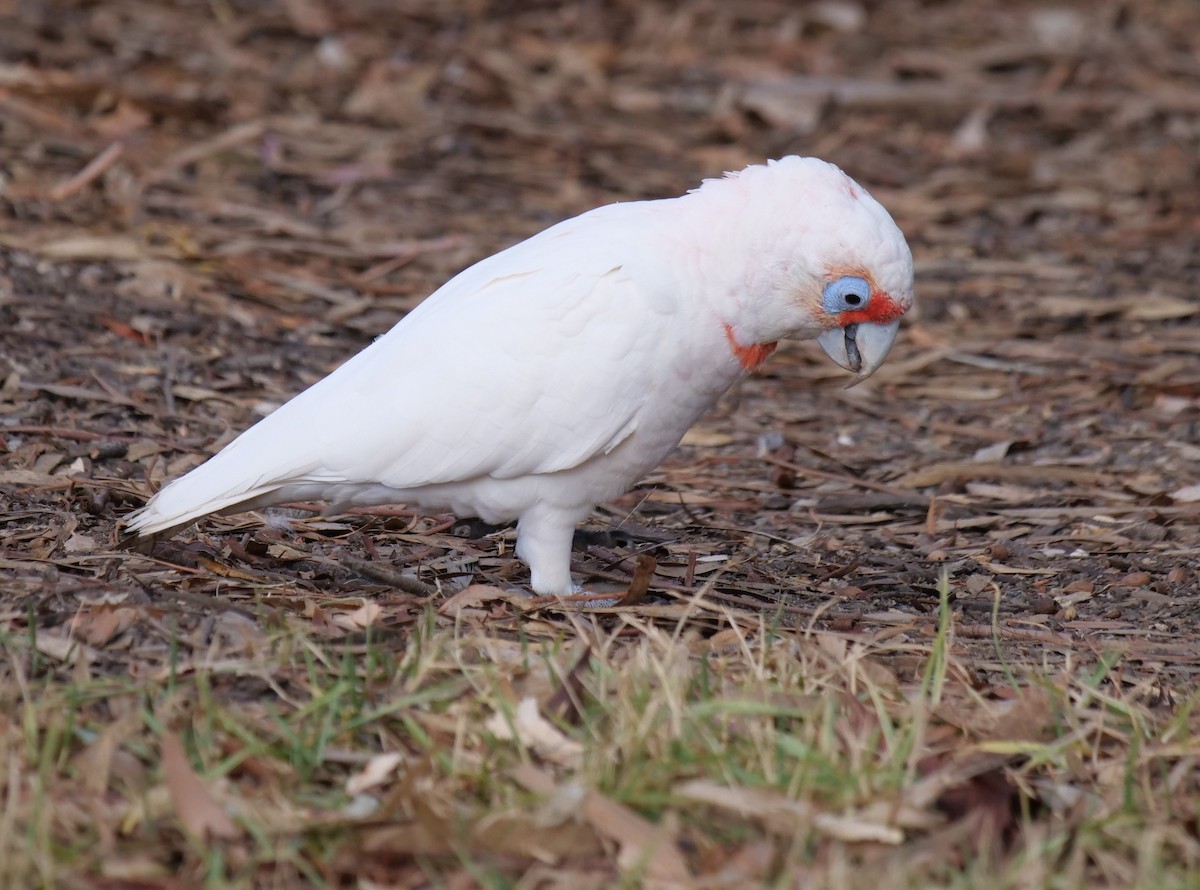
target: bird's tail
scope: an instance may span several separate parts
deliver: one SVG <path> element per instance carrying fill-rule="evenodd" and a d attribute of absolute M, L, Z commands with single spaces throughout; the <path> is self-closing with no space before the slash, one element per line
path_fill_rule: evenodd
<path fill-rule="evenodd" d="M 210 514 L 238 512 L 276 502 L 275 496 L 282 486 L 277 481 L 246 488 L 237 488 L 215 496 L 209 484 L 217 469 L 207 469 L 218 459 L 214 458 L 183 477 L 172 482 L 157 493 L 143 507 L 126 516 L 126 531 L 142 537 L 174 531 Z"/>
<path fill-rule="evenodd" d="M 307 445 L 309 440 L 293 428 L 294 412 L 284 407 L 246 431 L 212 458 L 164 487 L 141 508 L 127 517 L 126 531 L 141 536 L 171 532 L 210 514 L 240 512 L 308 495 L 306 489 L 322 478 L 319 456 Z"/>

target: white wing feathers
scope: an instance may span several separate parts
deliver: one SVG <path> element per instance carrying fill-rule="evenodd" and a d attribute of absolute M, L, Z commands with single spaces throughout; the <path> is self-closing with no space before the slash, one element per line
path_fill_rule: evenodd
<path fill-rule="evenodd" d="M 627 204 L 602 208 L 561 224 L 473 266 L 442 287 L 398 325 L 334 372 L 245 432 L 217 456 L 163 489 L 131 522 L 130 528 L 143 534 L 176 527 L 212 512 L 270 499 L 271 492 L 304 483 L 378 483 L 400 490 L 490 476 L 502 479 L 567 470 L 612 449 L 635 430 L 650 380 L 646 363 L 669 337 L 674 298 L 634 267 L 645 246 L 645 205 Z"/>

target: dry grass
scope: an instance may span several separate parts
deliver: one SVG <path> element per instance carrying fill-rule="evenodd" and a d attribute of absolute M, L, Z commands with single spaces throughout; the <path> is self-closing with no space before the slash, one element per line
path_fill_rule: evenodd
<path fill-rule="evenodd" d="M 866 640 L 733 613 L 697 594 L 670 617 L 652 619 L 636 608 L 591 614 L 539 609 L 518 618 L 500 589 L 479 587 L 416 614 L 401 644 L 385 605 L 362 630 L 335 637 L 314 616 L 252 606 L 205 620 L 184 610 L 120 607 L 150 631 L 132 677 L 114 673 L 85 639 L 107 613 L 103 604 L 81 609 L 74 642 L 63 627 L 39 626 L 36 612 L 6 615 L 0 688 L 0 747 L 8 778 L 0 819 L 0 853 L 10 886 L 513 886 L 1080 887 L 1183 887 L 1200 862 L 1194 827 L 1199 740 L 1195 692 L 1124 682 L 1112 662 L 1067 665 L 1044 675 L 1027 665 L 1008 665 L 1012 685 L 980 693 L 959 645 L 946 584 L 938 629 Z M 716 632 L 698 632 L 688 615 L 710 611 Z M 178 738 L 187 757 L 170 756 Z"/>

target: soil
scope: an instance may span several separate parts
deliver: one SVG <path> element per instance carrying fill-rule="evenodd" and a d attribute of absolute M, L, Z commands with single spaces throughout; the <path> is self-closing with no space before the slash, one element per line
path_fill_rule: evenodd
<path fill-rule="evenodd" d="M 639 553 L 656 560 L 645 610 L 701 588 L 730 606 L 868 639 L 906 629 L 933 633 L 943 577 L 958 619 L 957 643 L 985 675 L 1016 659 L 1051 667 L 1116 653 L 1138 671 L 1190 686 L 1200 659 L 1200 9 L 1192 1 L 1059 4 L 959 2 L 481 4 L 77 2 L 11 4 L 0 47 L 0 581 L 18 613 L 64 623 L 87 601 L 123 599 L 179 608 L 196 622 L 251 598 L 284 609 L 367 596 L 403 615 L 420 611 L 421 594 L 395 588 L 400 574 L 447 593 L 469 583 L 524 584 L 509 532 L 393 509 L 326 517 L 302 507 L 205 521 L 140 554 L 122 547 L 119 521 L 153 491 L 370 342 L 457 270 L 558 220 L 606 202 L 678 195 L 706 177 L 789 152 L 832 159 L 873 191 L 908 235 L 916 261 L 918 302 L 885 369 L 857 388 L 811 344 L 788 344 L 707 416 L 659 471 L 596 515 L 574 556 L 584 583 L 628 586 Z"/>

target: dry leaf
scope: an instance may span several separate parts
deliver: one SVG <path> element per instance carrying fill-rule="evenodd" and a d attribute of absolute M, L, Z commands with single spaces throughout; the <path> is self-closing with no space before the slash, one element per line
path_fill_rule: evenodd
<path fill-rule="evenodd" d="M 1008 440 L 1003 440 L 991 444 L 977 450 L 972 457 L 973 461 L 984 463 L 993 463 L 1001 461 L 1008 453 L 1013 443 Z"/>
<path fill-rule="evenodd" d="M 811 826 L 827 836 L 848 842 L 870 842 L 896 845 L 904 840 L 903 832 L 894 826 L 855 815 L 836 815 L 819 812 L 808 801 L 792 800 L 775 791 L 727 786 L 708 780 L 701 779 L 683 783 L 674 789 L 674 793 L 685 798 L 737 813 L 761 822 L 770 830 L 783 835 L 792 835 L 806 830 Z"/>
<path fill-rule="evenodd" d="M 361 630 L 378 623 L 384 613 L 382 607 L 376 603 L 368 601 L 358 608 L 351 612 L 333 611 L 329 617 L 333 624 L 346 630 L 355 631 Z"/>
<path fill-rule="evenodd" d="M 1191 503 L 1200 502 L 1200 483 L 1179 488 L 1169 494 L 1170 498 L 1177 503 Z"/>
<path fill-rule="evenodd" d="M 813 805 L 806 801 L 789 799 L 775 791 L 728 786 L 705 778 L 679 784 L 673 789 L 673 793 L 680 797 L 752 818 L 761 823 L 770 831 L 787 836 L 808 830 L 818 814 Z"/>
<path fill-rule="evenodd" d="M 231 840 L 240 837 L 242 832 L 212 795 L 208 788 L 192 767 L 176 734 L 167 732 L 163 736 L 161 742 L 162 769 L 172 804 L 181 823 L 190 835 L 203 841 L 211 839 Z"/>
<path fill-rule="evenodd" d="M 1097 317 L 1113 315 L 1131 319 L 1159 321 L 1187 317 L 1200 313 L 1200 305 L 1193 301 L 1176 298 L 1160 294 L 1151 293 L 1106 299 L 1100 299 L 1090 296 L 1059 296 L 1043 297 L 1040 301 L 1040 312 L 1052 317 L 1074 316 Z"/>
<path fill-rule="evenodd" d="M 511 718 L 499 711 L 487 720 L 486 727 L 497 739 L 508 740 L 516 738 L 524 745 L 546 760 L 575 769 L 581 764 L 583 745 L 567 736 L 540 714 L 536 699 L 528 696 L 519 703 Z"/>
<path fill-rule="evenodd" d="M 640 886 L 660 888 L 689 887 L 694 885 L 687 863 L 678 849 L 675 826 L 670 823 L 655 825 L 627 807 L 608 798 L 592 789 L 584 793 L 579 815 L 599 833 L 620 846 L 619 862 L 623 870 L 638 875 L 642 881 Z M 511 775 L 523 786 L 547 798 L 561 793 L 553 778 L 529 764 L 522 764 Z"/>
<path fill-rule="evenodd" d="M 357 795 L 371 788 L 381 785 L 392 777 L 398 766 L 404 761 L 404 755 L 399 752 L 387 752 L 373 756 L 361 771 L 349 777 L 346 782 L 346 790 L 348 794 Z"/>
<path fill-rule="evenodd" d="M 70 536 L 64 543 L 64 550 L 68 553 L 86 553 L 94 551 L 97 546 L 95 539 L 87 535 L 76 533 Z"/>
<path fill-rule="evenodd" d="M 103 647 L 115 636 L 133 624 L 138 615 L 137 610 L 129 607 L 115 607 L 109 604 L 102 604 L 77 613 L 72 619 L 69 625 L 74 636 L 83 638 L 90 646 Z"/>
<path fill-rule="evenodd" d="M 690 429 L 685 433 L 680 443 L 682 446 L 705 447 L 718 447 L 731 444 L 736 441 L 735 437 L 726 432 L 699 426 Z"/>
<path fill-rule="evenodd" d="M 634 575 L 627 590 L 618 600 L 617 605 L 624 606 L 633 606 L 643 601 L 648 593 L 650 582 L 653 577 L 657 563 L 653 556 L 644 553 L 638 555 Z"/>
<path fill-rule="evenodd" d="M 310 558 L 311 554 L 300 550 L 287 544 L 281 543 L 275 543 L 268 546 L 267 551 L 269 556 L 282 562 L 292 561 Z"/>
<path fill-rule="evenodd" d="M 507 591 L 499 587 L 482 584 L 472 584 L 447 599 L 438 607 L 438 615 L 458 616 L 465 610 L 475 608 L 488 602 L 501 601 L 508 601 L 514 598 L 524 600 L 529 598 L 517 592 Z"/>
<path fill-rule="evenodd" d="M 933 464 L 901 477 L 893 484 L 902 488 L 920 488 L 934 486 L 950 480 L 995 479 L 1037 482 L 1054 482 L 1088 484 L 1096 484 L 1103 481 L 1101 474 L 1091 470 L 1067 466 L 990 463 L 962 461 Z"/>
<path fill-rule="evenodd" d="M 127 772 L 132 769 L 138 777 L 143 771 L 139 760 L 126 752 L 120 752 L 120 745 L 127 739 L 135 735 L 142 723 L 140 716 L 136 711 L 124 715 L 108 725 L 74 759 L 85 787 L 97 794 L 106 791 L 115 763 L 124 766 Z"/>
<path fill-rule="evenodd" d="M 81 659 L 87 663 L 94 662 L 98 656 L 94 649 L 70 637 L 42 630 L 36 637 L 35 647 L 39 652 L 65 662 L 70 660 Z"/>
<path fill-rule="evenodd" d="M 603 847 L 595 831 L 586 824 L 574 819 L 547 825 L 536 817 L 524 812 L 500 811 L 485 816 L 471 828 L 471 839 L 489 850 L 510 855 L 530 856 L 545 862 L 554 862 L 563 858 L 602 855 Z"/>
<path fill-rule="evenodd" d="M 318 37 L 326 34 L 334 29 L 334 23 L 329 11 L 321 0 L 283 0 L 283 7 L 297 32 L 308 37 Z"/>
<path fill-rule="evenodd" d="M 61 260 L 135 260 L 144 256 L 144 249 L 140 242 L 128 236 L 115 235 L 110 236 L 80 234 L 64 237 L 43 243 L 34 249 L 46 257 Z"/>
<path fill-rule="evenodd" d="M 32 486 L 42 488 L 64 487 L 70 484 L 70 480 L 64 477 L 56 476 L 27 469 L 9 469 L 0 471 L 0 485 L 13 485 Z"/>
<path fill-rule="evenodd" d="M 262 584 L 265 579 L 242 570 L 228 566 L 207 557 L 198 556 L 195 561 L 210 571 L 220 576 L 255 584 Z"/>

